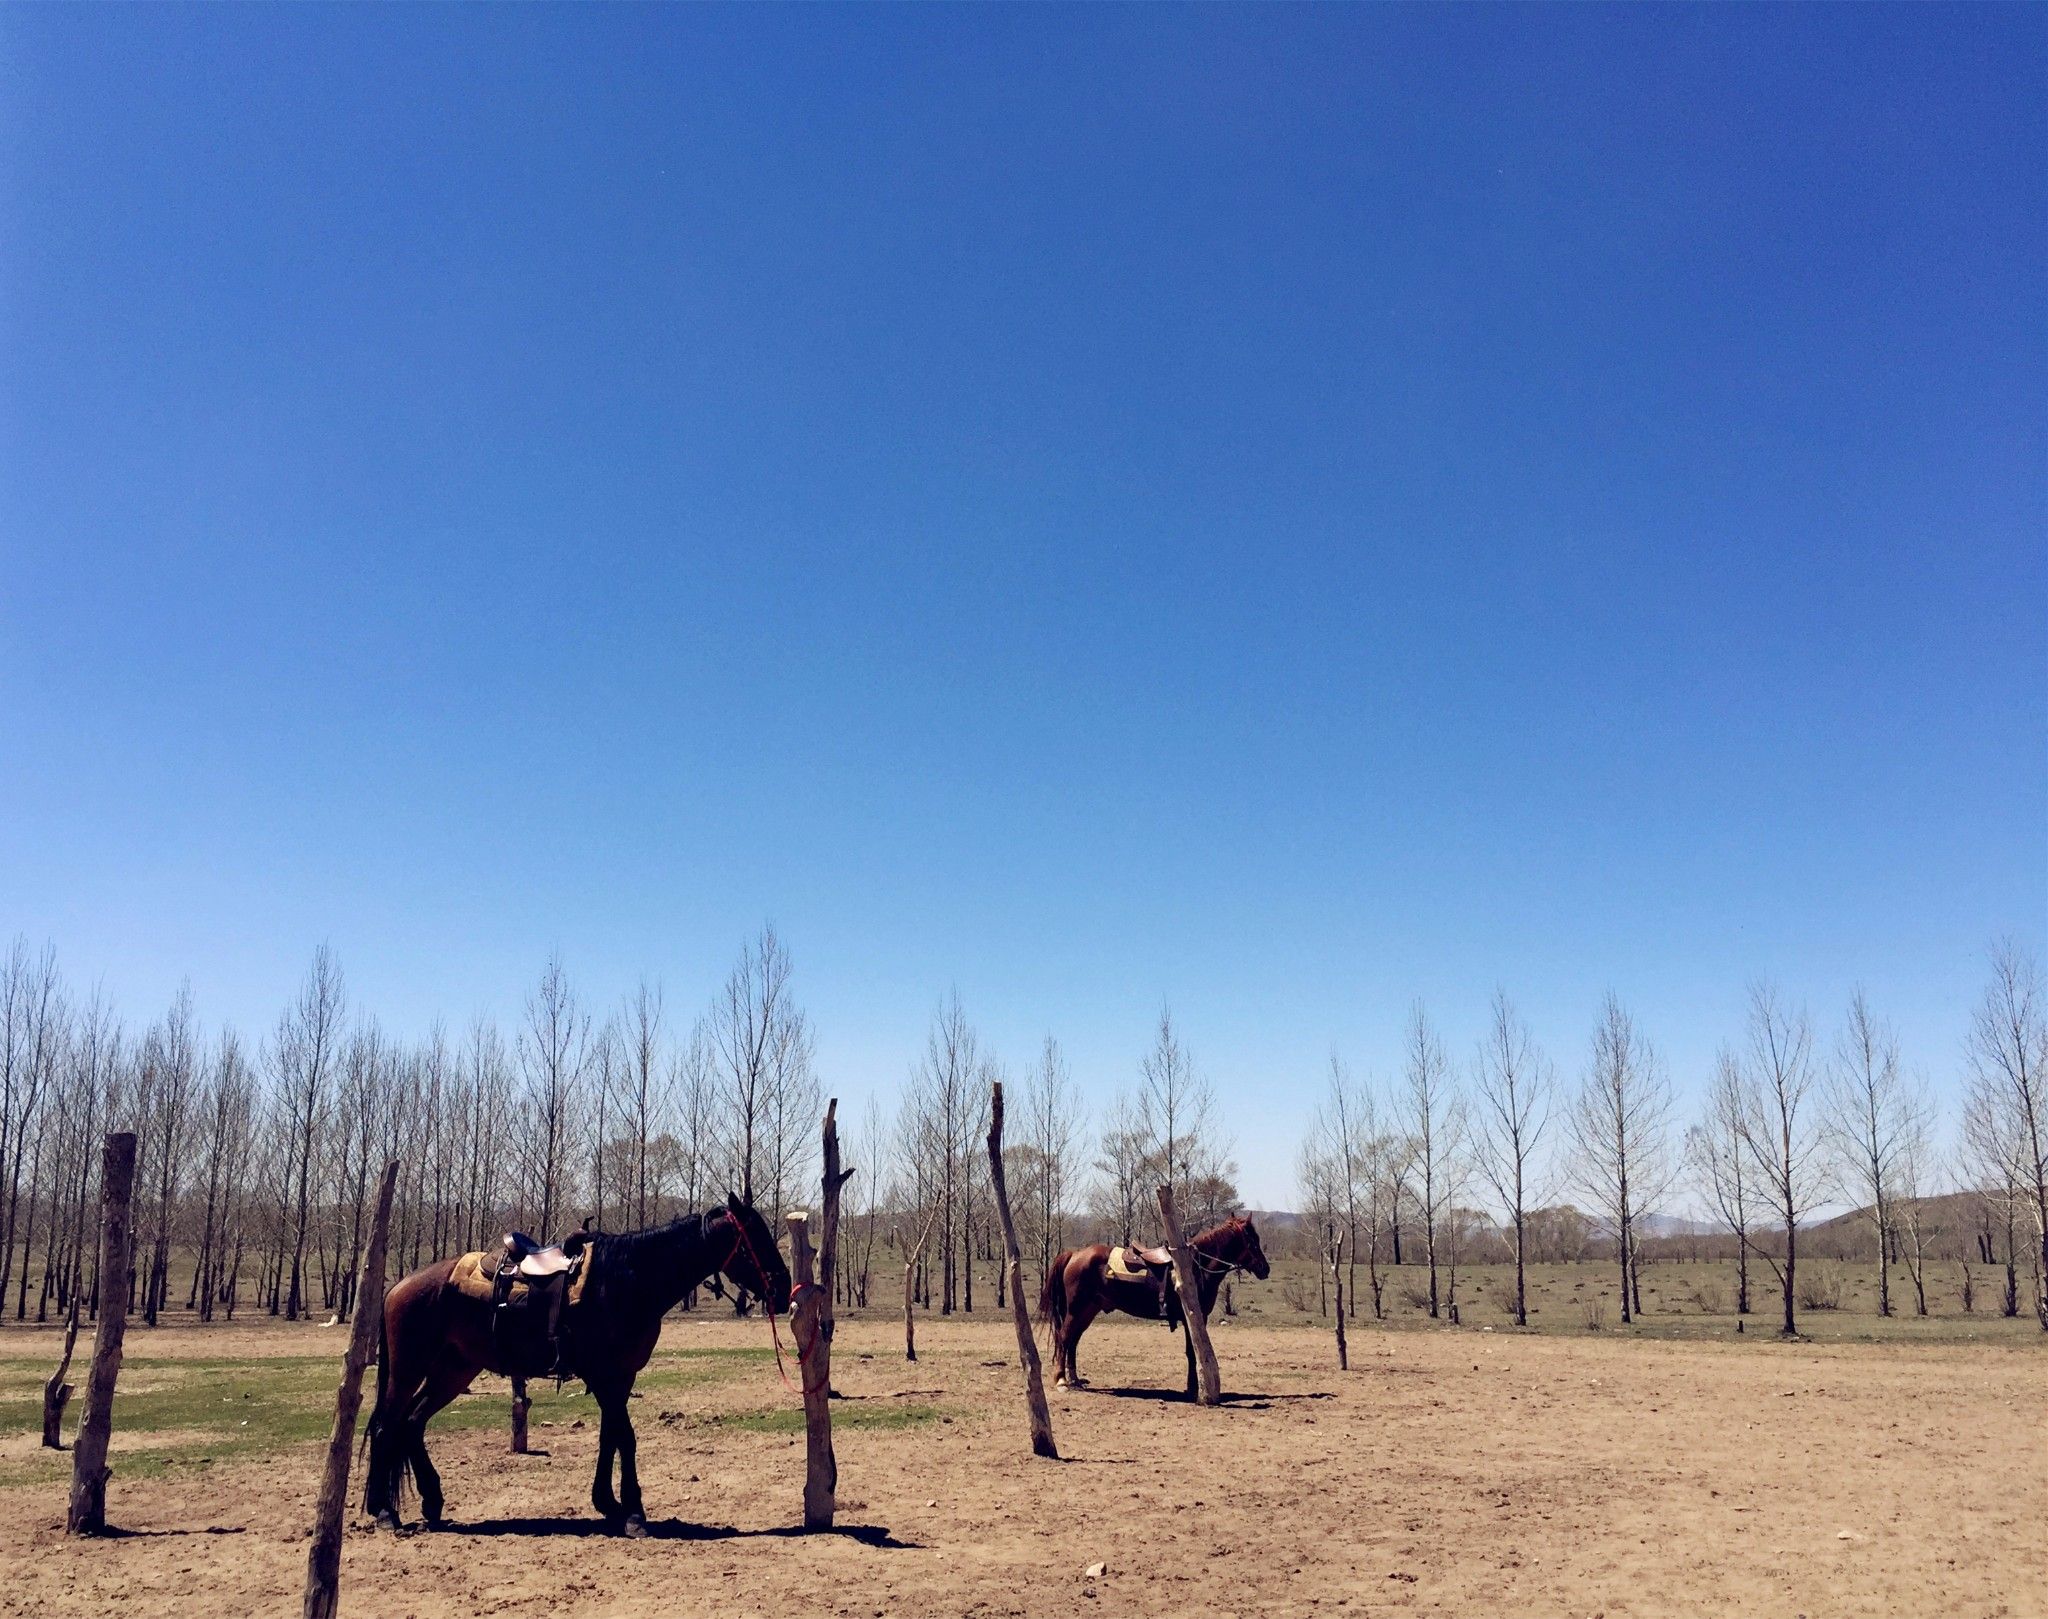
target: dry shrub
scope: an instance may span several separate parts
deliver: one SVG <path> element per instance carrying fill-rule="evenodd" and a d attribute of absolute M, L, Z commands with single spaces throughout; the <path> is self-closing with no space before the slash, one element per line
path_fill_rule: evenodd
<path fill-rule="evenodd" d="M 1297 1273 L 1290 1273 L 1283 1278 L 1281 1290 L 1284 1304 L 1290 1309 L 1300 1313 L 1308 1313 L 1315 1308 L 1315 1302 L 1311 1297 L 1308 1279 Z"/>
<path fill-rule="evenodd" d="M 1717 1315 L 1724 1311 L 1726 1300 L 1725 1290 L 1717 1283 L 1707 1282 L 1697 1286 L 1691 1291 L 1690 1299 L 1702 1314 Z"/>
<path fill-rule="evenodd" d="M 1579 1301 L 1582 1320 L 1587 1330 L 1596 1331 L 1603 1330 L 1607 1322 L 1607 1301 L 1605 1295 L 1595 1295 L 1589 1298 L 1583 1298 Z"/>
<path fill-rule="evenodd" d="M 1801 1273 L 1796 1290 L 1796 1299 L 1800 1308 L 1815 1311 L 1832 1311 L 1841 1308 L 1842 1283 L 1838 1270 L 1832 1265 L 1810 1265 Z"/>
<path fill-rule="evenodd" d="M 1430 1296 L 1426 1285 L 1412 1282 L 1403 1283 L 1400 1291 L 1402 1299 L 1412 1308 L 1426 1311 L 1430 1304 Z"/>

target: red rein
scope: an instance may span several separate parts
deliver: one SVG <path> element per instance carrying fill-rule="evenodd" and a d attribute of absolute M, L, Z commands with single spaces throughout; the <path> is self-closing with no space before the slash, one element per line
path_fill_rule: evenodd
<path fill-rule="evenodd" d="M 762 1307 L 771 1329 L 771 1338 L 778 1375 L 788 1391 L 800 1394 L 798 1386 L 791 1382 L 786 1372 L 775 1312 L 763 1286 Z M 735 1244 L 726 1261 L 728 1265 L 744 1245 L 758 1277 L 765 1285 L 767 1273 L 739 1215 L 731 1214 L 737 1235 Z M 796 1357 L 799 1368 L 803 1365 L 806 1353 L 799 1344 Z M 799 1287 L 792 1290 L 791 1301 L 792 1309 L 796 1297 L 803 1289 Z"/>

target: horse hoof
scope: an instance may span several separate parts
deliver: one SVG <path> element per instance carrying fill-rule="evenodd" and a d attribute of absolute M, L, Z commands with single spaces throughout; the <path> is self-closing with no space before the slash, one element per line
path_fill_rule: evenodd
<path fill-rule="evenodd" d="M 395 1512 L 387 1508 L 379 1511 L 373 1515 L 373 1528 L 389 1530 L 396 1533 L 401 1531 L 402 1526 Z"/>
<path fill-rule="evenodd" d="M 643 1516 L 636 1514 L 625 1519 L 621 1526 L 621 1532 L 627 1539 L 648 1539 L 649 1532 Z"/>

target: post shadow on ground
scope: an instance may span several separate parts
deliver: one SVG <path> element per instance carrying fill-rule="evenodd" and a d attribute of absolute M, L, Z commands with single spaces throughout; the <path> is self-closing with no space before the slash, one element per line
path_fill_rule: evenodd
<path fill-rule="evenodd" d="M 694 1524 L 677 1519 L 647 1519 L 647 1540 L 710 1541 L 749 1538 L 801 1538 L 813 1536 L 838 1536 L 878 1549 L 922 1549 L 921 1543 L 901 1540 L 883 1525 L 838 1525 L 824 1529 L 807 1529 L 797 1524 L 745 1529 L 730 1525 Z M 512 1536 L 584 1538 L 621 1538 L 615 1525 L 600 1519 L 581 1517 L 512 1517 L 466 1522 L 445 1521 L 430 1533 L 443 1536 Z"/>
<path fill-rule="evenodd" d="M 1328 1400 L 1336 1396 L 1326 1391 L 1275 1393 L 1225 1391 L 1220 1398 L 1221 1405 L 1263 1410 L 1276 1403 L 1309 1400 Z M 1121 1386 L 1107 1386 L 1083 1390 L 1116 1398 L 1152 1400 L 1161 1403 L 1191 1403 L 1184 1390 Z"/>

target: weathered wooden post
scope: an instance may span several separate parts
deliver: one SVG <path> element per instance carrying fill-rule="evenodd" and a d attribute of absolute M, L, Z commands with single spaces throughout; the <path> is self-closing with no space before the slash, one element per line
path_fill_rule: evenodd
<path fill-rule="evenodd" d="M 74 1388 L 66 1379 L 74 1351 L 79 1322 L 81 1288 L 73 1287 L 60 1361 L 44 1387 L 42 1444 L 46 1448 L 62 1450 L 61 1429 L 64 1411 Z"/>
<path fill-rule="evenodd" d="M 828 1100 L 824 1118 L 822 1142 L 822 1164 L 823 1221 L 818 1258 L 819 1284 L 823 1292 L 822 1335 L 827 1345 L 833 1340 L 836 1323 L 837 1242 L 842 1188 L 856 1171 L 842 1168 L 839 1142 L 836 1129 L 836 1097 Z"/>
<path fill-rule="evenodd" d="M 1345 1323 L 1345 1301 L 1341 1263 L 1345 1234 L 1335 1228 L 1333 1223 L 1326 1222 L 1324 1254 L 1331 1271 L 1335 1309 L 1335 1335 L 1337 1358 L 1340 1371 L 1348 1369 L 1348 1353 Z"/>
<path fill-rule="evenodd" d="M 991 1123 L 987 1141 L 990 1158 L 991 1185 L 1004 1239 L 1007 1287 L 1023 1371 L 1033 1454 L 1058 1460 L 1044 1389 L 1040 1359 L 1030 1324 L 1021 1271 L 1021 1253 L 1007 1196 L 1002 1141 L 1004 1122 L 1003 1083 L 995 1081 L 992 1088 Z"/>
<path fill-rule="evenodd" d="M 813 1268 L 814 1260 L 806 1211 L 791 1211 L 787 1215 L 795 1290 L 791 1307 L 792 1331 L 799 1351 L 806 1434 L 806 1475 L 803 1495 L 805 1528 L 831 1528 L 836 1508 L 836 1460 L 832 1446 L 829 1394 L 829 1343 L 823 1332 L 824 1301 Z"/>
<path fill-rule="evenodd" d="M 936 1201 L 914 1243 L 904 1250 L 904 1292 L 903 1315 L 907 1362 L 915 1362 L 917 1358 L 915 1343 L 914 1284 L 919 1257 L 940 1214 L 940 1207 Z M 898 1227 L 897 1238 L 900 1246 L 902 1233 Z"/>
<path fill-rule="evenodd" d="M 349 1471 L 361 1401 L 361 1377 L 376 1350 L 383 1313 L 388 1228 L 399 1164 L 396 1159 L 388 1161 L 382 1176 L 360 1277 L 355 1291 L 351 1329 L 337 1392 L 335 1416 L 316 1507 L 303 1604 L 304 1619 L 332 1619 L 337 1612 L 341 1545 Z"/>
<path fill-rule="evenodd" d="M 106 1459 L 110 1440 L 113 1397 L 121 1361 L 130 1289 L 131 1230 L 130 1215 L 137 1139 L 133 1131 L 108 1133 L 103 1148 L 102 1189 L 103 1226 L 100 1262 L 100 1305 L 84 1409 L 74 1452 L 74 1472 L 67 1518 L 68 1534 L 97 1534 L 105 1532 L 105 1494 L 109 1471 Z"/>
<path fill-rule="evenodd" d="M 1157 1197 L 1173 1261 L 1176 1284 L 1181 1301 L 1190 1351 L 1197 1373 L 1197 1399 L 1204 1405 L 1221 1404 L 1220 1374 L 1208 1334 L 1192 1253 L 1183 1237 L 1171 1185 L 1158 1186 Z"/>
<path fill-rule="evenodd" d="M 514 1454 L 527 1454 L 529 1450 L 528 1437 L 528 1421 L 530 1406 L 526 1378 L 516 1376 L 511 1379 L 511 1423 L 509 1451 Z"/>

